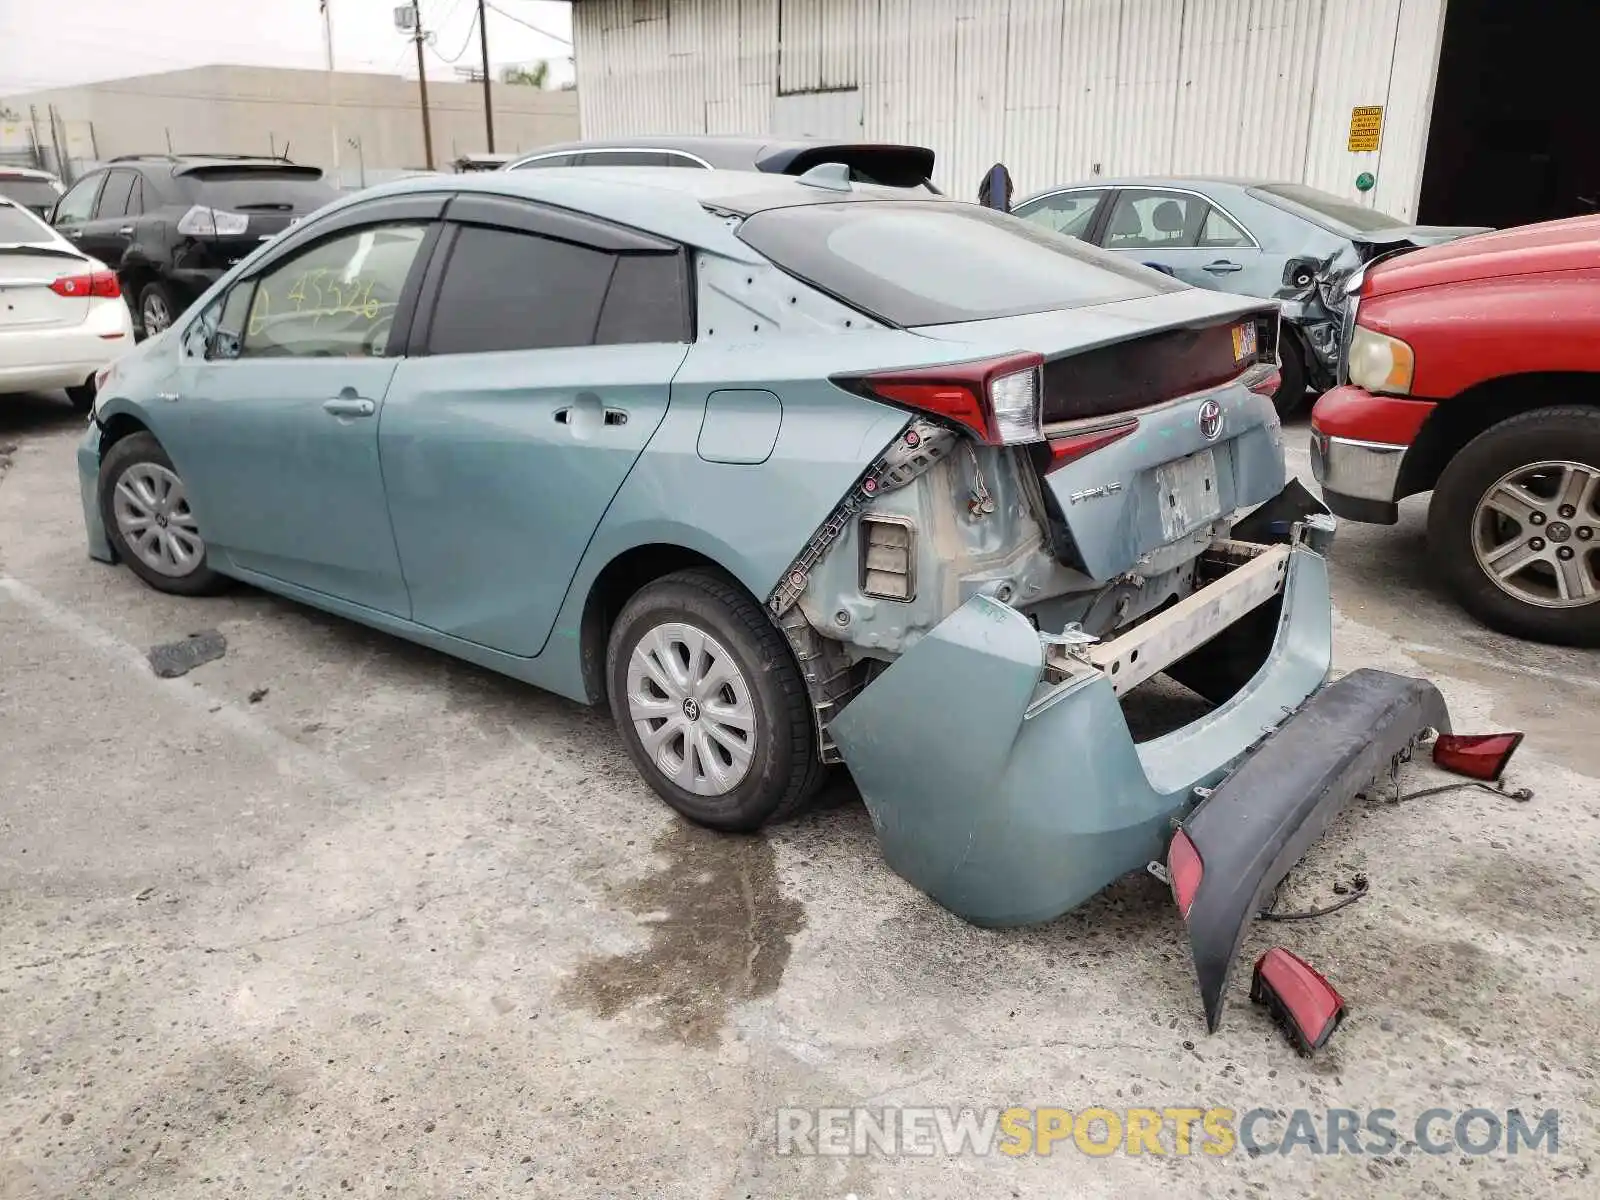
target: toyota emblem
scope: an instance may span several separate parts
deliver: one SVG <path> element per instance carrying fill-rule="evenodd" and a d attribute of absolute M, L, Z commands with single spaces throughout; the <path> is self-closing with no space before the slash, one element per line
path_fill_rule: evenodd
<path fill-rule="evenodd" d="M 1201 433 L 1209 441 L 1215 441 L 1222 431 L 1224 420 L 1223 410 L 1215 399 L 1208 399 L 1201 405 L 1198 415 L 1198 422 Z"/>

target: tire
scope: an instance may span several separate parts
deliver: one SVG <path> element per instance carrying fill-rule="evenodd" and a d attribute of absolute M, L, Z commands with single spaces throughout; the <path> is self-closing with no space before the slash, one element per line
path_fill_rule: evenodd
<path fill-rule="evenodd" d="M 99 504 L 105 531 L 118 558 L 153 589 L 174 595 L 195 596 L 218 592 L 228 584 L 225 578 L 207 566 L 205 548 L 183 493 L 181 481 L 170 459 L 154 436 L 145 431 L 119 439 L 103 457 L 99 477 Z M 136 518 L 141 511 L 158 522 L 156 538 L 187 551 L 185 557 L 157 555 L 155 545 L 144 551 L 132 545 L 124 522 L 119 519 L 119 509 Z M 152 481 L 160 481 L 166 475 L 179 489 L 175 498 L 170 491 L 150 502 Z M 162 558 L 162 568 L 152 564 L 151 555 Z M 127 482 L 131 491 L 118 494 L 118 487 Z M 162 500 L 171 506 L 164 511 Z"/>
<path fill-rule="evenodd" d="M 1280 348 L 1280 385 L 1272 399 L 1281 420 L 1286 420 L 1298 415 L 1306 405 L 1307 377 L 1303 351 L 1294 337 L 1288 333 L 1286 328 Z"/>
<path fill-rule="evenodd" d="M 749 831 L 799 815 L 812 800 L 825 773 L 817 747 L 810 699 L 788 644 L 757 603 L 729 579 L 707 570 L 685 570 L 662 577 L 634 594 L 620 613 L 609 638 L 606 667 L 610 707 L 621 736 L 643 777 L 674 810 L 697 824 L 725 831 Z M 679 684 L 691 674 L 679 652 L 699 636 L 707 637 L 706 659 L 696 654 L 697 663 L 730 665 L 735 678 L 713 697 Z M 718 710 L 750 723 L 747 757 L 731 753 L 743 739 L 735 725 L 717 723 Z M 651 731 L 664 731 L 662 742 L 651 749 L 643 739 Z M 678 674 L 669 674 L 668 655 L 676 657 Z M 699 739 L 693 755 L 689 754 L 692 738 Z"/>
<path fill-rule="evenodd" d="M 1489 628 L 1530 640 L 1576 646 L 1600 646 L 1600 589 L 1594 582 L 1600 559 L 1600 409 L 1561 406 L 1522 414 L 1497 424 L 1471 441 L 1449 461 L 1435 488 L 1428 515 L 1429 552 L 1436 568 L 1464 608 Z M 1499 582 L 1484 563 L 1514 544 L 1539 560 Z M 1584 509 L 1565 517 L 1557 491 L 1564 485 L 1588 488 Z M 1526 514 L 1524 520 L 1499 515 L 1487 502 L 1497 493 Z M 1537 512 L 1517 503 L 1517 495 L 1533 499 Z M 1567 595 L 1563 596 L 1557 572 L 1565 572 Z M 1522 490 L 1515 494 L 1498 490 L 1507 483 Z M 1564 559 L 1556 558 L 1564 549 L 1573 552 Z M 1502 552 L 1499 562 L 1512 564 Z"/>
<path fill-rule="evenodd" d="M 83 414 L 89 413 L 93 407 L 97 390 L 92 375 L 88 380 L 79 385 L 65 389 L 74 410 Z"/>
<path fill-rule="evenodd" d="M 169 327 L 179 314 L 171 290 L 159 282 L 153 282 L 144 286 L 139 294 L 139 307 L 135 318 L 141 333 L 146 338 L 151 337 Z M 164 318 L 158 317 L 157 313 L 165 313 Z"/>

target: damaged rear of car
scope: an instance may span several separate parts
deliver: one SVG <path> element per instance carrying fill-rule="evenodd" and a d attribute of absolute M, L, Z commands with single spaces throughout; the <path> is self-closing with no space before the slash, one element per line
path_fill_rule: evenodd
<path fill-rule="evenodd" d="M 1076 906 L 1125 873 L 1167 858 L 1176 831 L 1195 862 L 1180 892 L 1214 1029 L 1233 954 L 1256 907 L 1342 805 L 1446 718 L 1430 685 L 1370 671 L 1357 702 L 1323 685 L 1331 662 L 1331 609 L 1324 557 L 1335 522 L 1286 472 L 1275 408 L 1277 311 L 1259 301 L 1194 289 L 1069 239 L 965 205 L 831 203 L 759 212 L 741 223 L 738 236 L 786 271 L 900 333 L 878 367 L 833 374 L 835 387 L 905 411 L 906 421 L 779 580 L 767 602 L 807 671 L 824 755 L 844 761 L 859 786 L 890 865 L 946 908 L 979 925 L 1043 922 Z M 1141 743 L 1130 730 L 1121 702 L 1134 688 L 1165 672 L 1217 705 L 1196 721 Z M 1276 744 L 1275 788 L 1260 789 L 1249 766 Z"/>

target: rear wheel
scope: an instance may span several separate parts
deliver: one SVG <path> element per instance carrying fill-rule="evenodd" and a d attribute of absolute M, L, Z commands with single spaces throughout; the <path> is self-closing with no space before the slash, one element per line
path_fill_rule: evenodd
<path fill-rule="evenodd" d="M 701 569 L 670 574 L 646 586 L 627 603 L 615 624 L 607 648 L 607 674 L 610 705 L 621 735 L 643 776 L 671 807 L 694 822 L 721 830 L 746 831 L 796 815 L 809 804 L 823 776 L 809 697 L 787 644 L 755 601 L 725 577 Z"/>
<path fill-rule="evenodd" d="M 99 497 L 104 528 L 119 559 L 155 590 L 181 595 L 201 595 L 219 590 L 227 581 L 206 565 L 206 549 L 185 486 L 164 449 L 152 435 L 143 431 L 118 440 L 103 458 L 99 478 Z"/>
<path fill-rule="evenodd" d="M 1428 526 L 1430 555 L 1465 609 L 1489 627 L 1530 640 L 1584 646 L 1600 646 L 1600 410 L 1571 407 L 1539 410 L 1507 419 L 1478 436 L 1453 458 L 1442 473 L 1430 504 Z"/>
<path fill-rule="evenodd" d="M 151 282 L 142 289 L 139 300 L 139 321 L 144 337 L 152 337 L 170 327 L 176 314 L 176 310 L 173 298 L 166 286 L 158 282 Z"/>

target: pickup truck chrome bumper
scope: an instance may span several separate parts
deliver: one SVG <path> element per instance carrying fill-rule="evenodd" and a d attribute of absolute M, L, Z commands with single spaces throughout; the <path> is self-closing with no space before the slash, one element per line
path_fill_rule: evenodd
<path fill-rule="evenodd" d="M 1322 488 L 1324 501 L 1332 512 L 1341 518 L 1377 524 L 1394 524 L 1397 519 L 1397 492 L 1400 473 L 1408 445 L 1361 440 L 1327 434 L 1313 427 L 1310 449 L 1313 476 Z"/>

